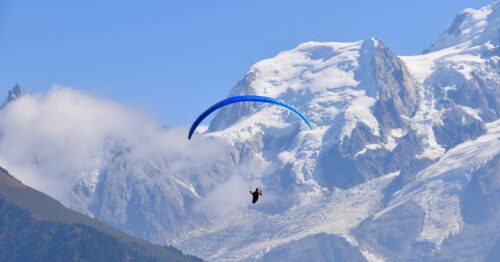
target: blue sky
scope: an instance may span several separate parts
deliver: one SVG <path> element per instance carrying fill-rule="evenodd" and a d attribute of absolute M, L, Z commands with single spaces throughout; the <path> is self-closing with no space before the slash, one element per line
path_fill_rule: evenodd
<path fill-rule="evenodd" d="M 313 38 L 320 41 L 353 41 L 374 37 L 381 39 L 395 52 L 402 55 L 417 54 L 429 46 L 433 39 L 450 26 L 456 14 L 466 7 L 478 8 L 493 2 L 480 0 L 449 0 L 445 1 L 427 0 L 412 1 L 390 0 L 338 0 L 334 1 L 314 0 L 302 1 L 280 0 L 175 1 L 163 0 L 133 1 L 115 0 L 97 1 L 93 0 L 81 1 L 53 0 L 42 1 L 0 0 L 0 95 L 5 94 L 18 81 L 30 92 L 44 92 L 56 83 L 88 91 L 97 95 L 148 110 L 161 122 L 170 125 L 187 125 L 205 108 L 225 97 L 237 81 L 243 77 L 252 64 Z"/>

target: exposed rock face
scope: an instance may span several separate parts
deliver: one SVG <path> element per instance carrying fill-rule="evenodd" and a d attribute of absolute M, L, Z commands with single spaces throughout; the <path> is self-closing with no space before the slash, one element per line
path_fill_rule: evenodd
<path fill-rule="evenodd" d="M 235 123 L 242 118 L 247 116 L 255 112 L 255 103 L 238 103 L 230 106 L 222 108 L 216 113 L 216 117 L 211 121 L 208 130 L 209 132 L 218 131 L 222 130 L 230 126 Z M 258 77 L 259 72 L 252 72 L 247 75 L 241 80 L 237 83 L 235 87 L 230 91 L 229 97 L 241 95 L 251 95 L 255 94 L 255 90 L 251 87 L 251 83 Z"/>
<path fill-rule="evenodd" d="M 372 72 L 360 80 L 360 86 L 367 86 L 377 96 L 377 100 L 372 110 L 379 124 L 379 135 L 374 135 L 366 125 L 360 122 L 353 130 L 350 137 L 344 137 L 342 141 L 328 147 L 324 147 L 319 156 L 318 167 L 318 175 L 323 177 L 324 185 L 329 187 L 334 186 L 342 188 L 348 188 L 363 182 L 374 177 L 404 169 L 408 164 L 421 149 L 418 139 L 412 139 L 412 130 L 405 137 L 397 138 L 398 142 L 395 142 L 391 130 L 394 129 L 409 130 L 409 120 L 416 111 L 417 99 L 416 85 L 404 63 L 381 42 L 377 40 L 377 46 L 371 52 L 372 56 L 363 56 L 360 65 L 369 67 L 366 69 L 358 69 L 362 72 Z M 359 154 L 367 145 L 371 145 L 393 143 L 401 143 L 401 141 L 412 150 L 401 150 L 397 148 L 393 151 L 380 146 Z M 369 47 L 365 44 L 360 52 L 362 54 L 370 54 Z M 387 158 L 399 158 L 387 165 Z M 337 170 L 333 174 L 326 170 Z M 336 128 L 335 124 L 332 128 Z"/>
<path fill-rule="evenodd" d="M 432 128 L 434 132 L 438 143 L 442 145 L 447 149 L 449 149 L 455 146 L 468 140 L 474 139 L 478 137 L 486 132 L 483 122 L 469 115 L 458 108 L 447 110 L 443 115 L 443 125 L 437 125 Z"/>
<path fill-rule="evenodd" d="M 398 57 L 381 43 L 376 50 L 374 61 L 374 70 L 375 82 L 378 89 L 379 97 L 374 110 L 375 114 L 379 121 L 385 129 L 385 134 L 390 134 L 390 128 L 399 128 L 408 124 L 402 118 L 408 118 L 413 116 L 417 108 L 417 98 L 416 85 L 412 78 L 410 73 L 403 62 Z"/>
<path fill-rule="evenodd" d="M 463 74 L 458 71 L 450 69 L 444 69 L 441 71 L 437 71 L 426 80 L 426 84 L 435 87 L 434 95 L 438 101 L 438 105 L 447 108 L 453 108 L 457 106 L 467 107 L 476 110 L 478 115 L 487 122 L 493 121 L 498 118 L 498 110 L 500 98 L 500 86 L 495 81 L 495 79 L 491 79 L 489 75 L 480 75 L 472 73 L 470 79 L 466 79 Z"/>

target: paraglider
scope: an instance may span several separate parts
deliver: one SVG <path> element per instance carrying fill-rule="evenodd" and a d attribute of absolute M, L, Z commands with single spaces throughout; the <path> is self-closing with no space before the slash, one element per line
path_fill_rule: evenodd
<path fill-rule="evenodd" d="M 253 193 L 250 189 L 250 193 L 252 196 L 253 197 L 252 202 L 254 205 L 258 200 L 260 198 L 258 197 L 263 195 L 262 190 L 261 190 L 257 187 L 255 191 Z"/>
<path fill-rule="evenodd" d="M 193 123 L 189 131 L 188 138 L 190 140 L 192 136 L 197 127 L 202 121 L 206 117 L 216 110 L 227 105 L 240 102 L 258 102 L 274 104 L 280 106 L 284 107 L 295 113 L 297 115 L 312 129 L 312 126 L 305 116 L 299 111 L 290 105 L 280 100 L 268 97 L 263 96 L 247 95 L 242 96 L 236 96 L 227 98 L 215 104 L 202 113 Z"/>
<path fill-rule="evenodd" d="M 312 129 L 312 125 L 302 113 L 290 105 L 280 100 L 269 97 L 252 95 L 244 95 L 242 96 L 236 96 L 227 98 L 217 103 L 210 107 L 201 114 L 193 123 L 189 131 L 188 138 L 190 140 L 196 129 L 201 122 L 209 115 L 216 110 L 227 105 L 240 102 L 259 102 L 272 104 L 280 106 L 285 108 L 293 112 L 298 116 L 305 122 L 308 127 Z M 250 187 L 250 193 L 252 196 L 252 203 L 254 204 L 258 201 L 259 197 L 263 195 L 262 190 L 258 187 L 253 192 Z"/>

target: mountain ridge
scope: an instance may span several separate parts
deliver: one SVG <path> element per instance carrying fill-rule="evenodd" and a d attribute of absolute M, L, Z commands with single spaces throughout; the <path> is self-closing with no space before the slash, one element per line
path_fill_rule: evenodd
<path fill-rule="evenodd" d="M 0 260 L 16 261 L 37 260 L 66 261 L 70 260 L 87 261 L 107 261 L 119 259 L 123 261 L 138 260 L 151 261 L 202 261 L 194 257 L 184 255 L 179 251 L 170 247 L 160 247 L 139 240 L 118 231 L 102 223 L 65 208 L 63 205 L 44 194 L 36 191 L 24 185 L 12 176 L 4 169 L 0 167 L 0 212 L 2 216 L 0 244 L 2 251 L 0 255 Z"/>

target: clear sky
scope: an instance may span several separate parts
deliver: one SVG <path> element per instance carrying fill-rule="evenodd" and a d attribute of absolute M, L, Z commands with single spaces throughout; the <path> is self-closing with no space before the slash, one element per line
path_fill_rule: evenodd
<path fill-rule="evenodd" d="M 450 26 L 456 14 L 466 7 L 476 8 L 492 3 L 493 0 L 332 0 L 227 0 L 191 1 L 147 0 L 143 1 L 103 0 L 70 1 L 66 0 L 0 0 L 0 96 L 20 81 L 29 92 L 45 92 L 55 83 L 88 91 L 101 96 L 151 111 L 159 121 L 168 125 L 187 125 L 205 108 L 225 97 L 234 84 L 246 74 L 252 64 L 313 38 L 319 41 L 353 41 L 374 37 L 381 39 L 395 52 L 402 55 L 418 54 L 430 45 L 433 39 Z"/>

